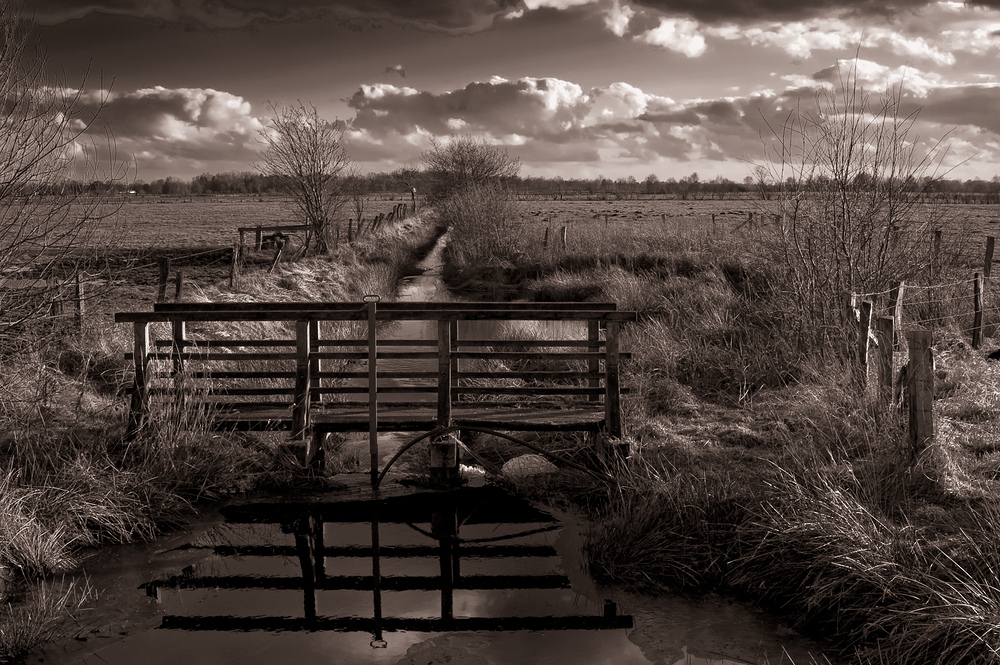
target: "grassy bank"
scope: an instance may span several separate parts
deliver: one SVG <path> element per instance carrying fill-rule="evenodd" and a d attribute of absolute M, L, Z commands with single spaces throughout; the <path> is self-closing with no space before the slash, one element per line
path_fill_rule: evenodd
<path fill-rule="evenodd" d="M 788 273 L 760 233 L 736 222 L 714 229 L 703 221 L 665 233 L 654 223 L 609 224 L 596 220 L 575 226 L 566 248 L 538 244 L 539 228 L 523 224 L 516 235 L 523 240 L 500 261 L 453 263 L 447 273 L 452 284 L 475 296 L 537 300 L 612 301 L 640 313 L 641 322 L 628 328 L 621 346 L 634 354 L 627 366 L 626 431 L 634 453 L 617 471 L 619 484 L 609 491 L 576 476 L 525 489 L 544 499 L 574 503 L 590 512 L 594 526 L 586 545 L 590 569 L 595 578 L 647 591 L 722 592 L 755 602 L 786 617 L 796 628 L 823 641 L 849 662 L 863 664 L 986 663 L 1000 660 L 1000 522 L 1000 437 L 1000 364 L 985 359 L 1000 343 L 990 327 L 982 350 L 972 350 L 969 341 L 971 270 L 958 251 L 942 258 L 936 280 L 917 283 L 905 300 L 904 327 L 929 327 L 935 332 L 935 440 L 914 459 L 907 439 L 905 411 L 881 405 L 873 388 L 859 389 L 852 379 L 851 324 L 817 333 L 804 325 L 808 313 L 797 307 Z M 987 300 L 987 322 L 996 308 Z"/>
<path fill-rule="evenodd" d="M 30 587 L 23 582 L 73 568 L 75 551 L 82 547 L 150 538 L 188 515 L 200 504 L 236 493 L 294 488 L 313 481 L 284 450 L 279 437 L 214 433 L 205 426 L 205 414 L 168 404 L 159 409 L 136 441 L 123 441 L 132 369 L 123 354 L 131 348 L 130 332 L 111 323 L 111 315 L 147 298 L 153 286 L 124 283 L 90 302 L 84 329 L 53 330 L 20 353 L 0 358 L 0 372 L 5 378 L 0 394 L 0 548 L 0 623 L 0 663 L 22 654 L 52 634 L 61 619 L 87 595 L 87 589 L 53 584 Z M 259 270 L 245 272 L 232 290 L 226 278 L 187 272 L 187 297 L 191 301 L 356 300 L 371 292 L 391 298 L 401 277 L 427 252 L 441 232 L 429 216 L 405 219 L 330 255 L 279 265 L 272 274 Z"/>

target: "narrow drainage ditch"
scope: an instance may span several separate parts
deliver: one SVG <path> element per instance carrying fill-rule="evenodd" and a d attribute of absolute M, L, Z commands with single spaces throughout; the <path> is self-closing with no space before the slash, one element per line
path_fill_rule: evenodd
<path fill-rule="evenodd" d="M 818 648 L 768 615 L 714 595 L 700 599 L 640 596 L 617 589 L 598 589 L 587 576 L 581 558 L 584 526 L 572 517 L 542 510 L 482 482 L 452 491 L 426 491 L 388 483 L 373 495 L 366 468 L 345 476 L 343 490 L 307 498 L 235 502 L 173 534 L 148 544 L 103 548 L 84 556 L 78 573 L 97 593 L 97 601 L 79 616 L 75 635 L 34 652 L 25 662 L 53 665 L 171 664 L 368 663 L 482 665 L 495 664 L 734 665 L 826 662 Z M 442 239 L 401 288 L 400 300 L 431 301 L 449 298 L 440 276 Z M 387 333 L 400 339 L 432 338 L 436 331 L 416 329 L 421 322 L 403 322 Z M 407 434 L 380 434 L 381 464 L 405 442 Z M 485 340 L 497 331 L 476 329 L 461 334 Z M 558 332 L 569 339 L 586 333 L 569 329 Z M 366 439 L 347 443 L 367 450 Z"/>

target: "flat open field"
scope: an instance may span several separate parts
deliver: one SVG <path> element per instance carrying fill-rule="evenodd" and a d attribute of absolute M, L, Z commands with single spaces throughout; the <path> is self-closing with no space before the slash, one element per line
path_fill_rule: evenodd
<path fill-rule="evenodd" d="M 121 210 L 121 226 L 127 230 L 128 235 L 123 241 L 123 248 L 136 250 L 156 248 L 187 249 L 204 249 L 228 247 L 239 240 L 238 228 L 262 225 L 296 225 L 302 223 L 293 204 L 287 199 L 268 197 L 258 199 L 247 197 L 221 197 L 184 199 L 151 197 L 129 200 Z M 386 197 L 371 201 L 364 217 L 366 223 L 379 213 L 389 213 L 397 203 L 409 203 L 409 196 Z M 346 220 L 349 211 L 345 210 L 340 215 Z"/>
<path fill-rule="evenodd" d="M 733 241 L 733 231 L 745 230 L 751 213 L 756 217 L 769 210 L 770 202 L 747 198 L 694 200 L 652 199 L 618 200 L 526 200 L 518 202 L 522 232 L 519 239 L 525 252 L 537 255 L 547 234 L 547 253 L 562 253 L 561 228 L 567 228 L 565 253 L 591 254 L 597 246 L 608 252 L 627 255 L 679 250 L 686 246 L 708 250 Z M 118 214 L 106 222 L 107 247 L 111 249 L 112 263 L 126 268 L 127 276 L 118 270 L 120 276 L 142 288 L 143 304 L 153 296 L 158 273 L 156 258 L 163 255 L 172 259 L 171 280 L 180 269 L 189 280 L 218 280 L 227 279 L 233 243 L 239 240 L 238 228 L 260 225 L 292 225 L 300 223 L 291 201 L 282 198 L 220 197 L 168 198 L 151 197 L 128 199 Z M 960 240 L 968 252 L 970 264 L 981 261 L 986 235 L 1000 235 L 1000 206 L 992 205 L 933 205 L 942 223 L 945 241 Z M 371 200 L 365 219 L 390 211 L 397 203 L 410 203 L 407 194 Z M 268 264 L 274 252 L 247 252 L 246 261 Z M 294 252 L 303 238 L 292 236 L 289 246 Z"/>
<path fill-rule="evenodd" d="M 651 252 L 668 246 L 676 249 L 678 239 L 695 241 L 745 230 L 751 214 L 756 218 L 773 210 L 773 202 L 757 199 L 678 200 L 674 199 L 601 200 L 529 200 L 519 202 L 524 232 L 520 241 L 526 248 L 543 243 L 548 228 L 549 251 L 561 251 L 561 227 L 567 227 L 566 252 L 592 251 L 595 241 L 620 253 Z M 1000 236 L 1000 205 L 970 204 L 929 204 L 919 208 L 914 216 L 933 219 L 934 228 L 941 228 L 945 246 L 950 244 L 971 261 L 981 260 L 986 236 Z"/>
<path fill-rule="evenodd" d="M 601 222 L 614 229 L 617 234 L 655 241 L 657 236 L 715 233 L 741 228 L 751 213 L 759 215 L 769 209 L 769 202 L 757 199 L 687 200 L 657 199 L 630 200 L 528 200 L 519 202 L 522 224 L 529 229 L 537 229 L 538 240 L 542 238 L 545 228 L 551 228 L 550 237 L 564 226 L 568 228 L 568 249 L 572 250 L 574 239 L 573 229 Z M 189 199 L 151 198 L 130 200 L 122 210 L 122 227 L 129 230 L 121 245 L 131 250 L 198 249 L 224 248 L 239 240 L 237 228 L 260 225 L 299 224 L 296 211 L 289 200 L 276 198 L 218 197 Z M 996 236 L 1000 232 L 1000 206 L 973 204 L 969 205 L 935 204 L 948 234 L 950 228 L 964 227 L 962 232 Z M 396 203 L 409 203 L 409 196 L 401 195 L 371 201 L 365 220 L 379 213 L 388 213 Z"/>

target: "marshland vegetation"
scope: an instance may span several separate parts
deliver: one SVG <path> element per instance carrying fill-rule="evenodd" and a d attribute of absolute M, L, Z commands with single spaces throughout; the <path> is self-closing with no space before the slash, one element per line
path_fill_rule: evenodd
<path fill-rule="evenodd" d="M 922 200 L 937 175 L 912 151 L 892 98 L 872 110 L 849 84 L 825 116 L 797 116 L 775 134 L 784 151 L 756 174 L 768 199 L 740 202 L 739 214 L 668 226 L 660 215 L 610 220 L 607 212 L 570 221 L 565 245 L 558 224 L 530 218 L 505 187 L 517 166 L 499 155 L 498 172 L 438 183 L 436 214 L 400 221 L 324 255 L 245 274 L 230 288 L 222 276 L 189 276 L 188 298 L 210 300 L 356 300 L 369 292 L 391 297 L 403 272 L 445 225 L 451 230 L 444 274 L 455 289 L 479 298 L 610 301 L 642 315 L 622 343 L 629 351 L 625 429 L 633 454 L 612 468 L 618 481 L 610 487 L 568 472 L 518 487 L 522 492 L 585 509 L 593 524 L 586 547 L 593 576 L 647 591 L 718 591 L 751 600 L 786 616 L 801 630 L 822 637 L 856 663 L 981 663 L 996 660 L 1000 644 L 1000 510 L 996 498 L 1000 473 L 1000 369 L 968 341 L 969 233 Z M 152 286 L 123 271 L 107 276 L 81 327 L 63 327 L 29 307 L 23 321 L 5 322 L 0 362 L 0 598 L 0 660 L 14 658 L 48 637 L 88 591 L 55 583 L 33 588 L 19 582 L 67 570 L 78 547 L 148 538 L 181 518 L 198 502 L 242 492 L 295 488 L 305 477 L 294 458 L 267 437 L 217 434 L 201 426 L 207 414 L 167 407 L 135 440 L 124 440 L 131 340 L 106 317 L 124 304 L 148 300 Z M 852 316 L 843 305 L 847 292 L 877 298 L 902 280 L 920 288 L 905 309 L 904 324 L 933 328 L 936 359 L 935 439 L 921 451 L 909 447 L 904 416 L 855 382 Z M 129 215 L 113 198 L 115 178 L 108 180 L 107 196 L 85 198 L 85 208 L 111 220 Z M 74 137 L 28 125 L 25 134 L 53 138 L 54 147 L 36 166 L 60 178 L 49 158 Z M 72 205 L 49 209 L 41 238 L 63 229 Z M 24 223 L 17 192 L 0 196 L 14 223 Z M 563 439 L 549 444 L 588 457 L 584 443 Z M 78 264 L 65 254 L 43 257 L 50 268 Z M 74 234 L 66 247 L 76 252 L 85 238 Z M 0 273 L 12 267 L 9 251 L 0 258 Z M 485 143 L 455 143 L 482 154 Z M 987 340 L 996 344 L 996 326 L 987 328 Z M 832 159 L 851 153 L 861 162 Z M 0 153 L 0 163 L 23 158 Z M 877 151 L 849 150 L 870 143 Z M 330 248 L 337 239 L 323 226 Z"/>
<path fill-rule="evenodd" d="M 751 600 L 788 618 L 795 627 L 832 645 L 848 661 L 864 664 L 989 663 L 1000 657 L 1000 502 L 1000 438 L 1000 365 L 986 357 L 997 345 L 997 301 L 986 286 L 986 343 L 978 350 L 971 346 L 973 272 L 982 272 L 986 233 L 968 226 L 960 212 L 924 203 L 917 182 L 935 180 L 935 158 L 918 154 L 906 135 L 912 119 L 898 117 L 898 94 L 879 101 L 861 95 L 848 76 L 817 116 L 795 115 L 774 134 L 779 148 L 756 174 L 774 186 L 777 195 L 727 217 L 703 214 L 680 226 L 654 214 L 609 223 L 604 214 L 549 222 L 547 234 L 537 215 L 513 225 L 491 193 L 470 189 L 441 215 L 471 232 L 452 239 L 445 273 L 454 288 L 467 293 L 509 299 L 609 301 L 640 313 L 642 322 L 629 328 L 625 430 L 633 454 L 614 468 L 619 483 L 608 489 L 569 475 L 520 489 L 540 498 L 584 507 L 593 523 L 586 547 L 592 576 L 650 592 L 720 592 Z M 902 281 L 909 285 L 901 310 L 903 329 L 931 329 L 934 341 L 934 435 L 928 446 L 914 447 L 907 436 L 907 414 L 857 377 L 857 321 L 847 296 L 873 300 L 877 315 L 893 314 L 895 302 L 888 297 Z"/>

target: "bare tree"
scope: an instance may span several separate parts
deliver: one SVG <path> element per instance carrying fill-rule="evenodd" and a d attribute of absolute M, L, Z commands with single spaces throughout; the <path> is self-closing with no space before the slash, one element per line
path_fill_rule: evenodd
<path fill-rule="evenodd" d="M 352 162 L 343 145 L 343 138 L 346 127 L 342 121 L 331 122 L 321 118 L 316 108 L 311 105 L 307 107 L 300 102 L 297 106 L 284 107 L 271 103 L 273 117 L 271 127 L 261 131 L 260 135 L 265 146 L 258 169 L 263 175 L 274 178 L 278 188 L 291 198 L 310 227 L 320 253 L 328 253 L 335 245 L 335 226 L 337 215 L 346 202 L 345 182 Z"/>
<path fill-rule="evenodd" d="M 473 186 L 481 187 L 488 186 L 494 187 L 504 185 L 511 179 L 517 176 L 520 170 L 520 163 L 518 159 L 509 155 L 506 150 L 487 141 L 469 136 L 459 136 L 446 143 L 432 142 L 432 147 L 421 156 L 429 181 L 428 200 L 439 201 L 465 188 Z"/>
<path fill-rule="evenodd" d="M 19 339 L 27 324 L 45 312 L 54 294 L 74 273 L 73 265 L 86 257 L 88 250 L 107 249 L 112 234 L 106 222 L 119 211 L 121 201 L 111 198 L 116 184 L 122 184 L 130 173 L 127 163 L 116 163 L 113 139 L 108 134 L 104 157 L 99 162 L 97 146 L 88 136 L 110 93 L 101 90 L 96 105 L 88 106 L 83 84 L 73 88 L 47 75 L 45 55 L 30 45 L 31 23 L 22 0 L 0 0 L 0 153 L 0 341 Z M 107 157 L 107 166 L 99 167 Z"/>

